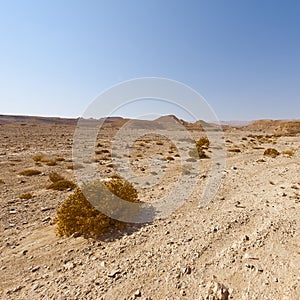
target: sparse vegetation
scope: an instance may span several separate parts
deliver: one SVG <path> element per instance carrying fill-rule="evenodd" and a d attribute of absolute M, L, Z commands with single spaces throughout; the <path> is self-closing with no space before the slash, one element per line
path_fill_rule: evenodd
<path fill-rule="evenodd" d="M 171 156 L 167 156 L 166 159 L 167 161 L 171 161 L 175 159 Z"/>
<path fill-rule="evenodd" d="M 231 148 L 227 150 L 229 151 L 227 152 L 239 153 L 242 151 L 238 148 Z"/>
<path fill-rule="evenodd" d="M 210 144 L 210 143 L 207 137 L 201 137 L 196 143 L 196 147 L 199 148 L 199 147 L 204 148 L 204 147 L 208 148 Z"/>
<path fill-rule="evenodd" d="M 64 179 L 62 180 L 56 181 L 51 184 L 47 187 L 47 189 L 51 189 L 59 191 L 63 191 L 69 189 L 71 190 L 75 188 L 76 186 L 76 184 L 71 181 Z"/>
<path fill-rule="evenodd" d="M 25 170 L 19 173 L 19 175 L 29 176 L 33 176 L 41 174 L 41 171 L 33 169 L 27 169 L 29 170 Z"/>
<path fill-rule="evenodd" d="M 44 163 L 48 166 L 55 166 L 57 163 L 55 159 L 51 159 L 49 160 Z"/>
<path fill-rule="evenodd" d="M 28 200 L 32 198 L 33 198 L 33 197 L 32 193 L 24 193 L 20 195 L 19 198 L 21 199 Z"/>
<path fill-rule="evenodd" d="M 44 154 L 40 153 L 36 153 L 38 154 L 34 155 L 32 159 L 36 162 L 41 162 L 44 157 Z"/>
<path fill-rule="evenodd" d="M 281 152 L 281 154 L 285 155 L 289 155 L 287 156 L 292 157 L 294 155 L 294 151 L 290 150 L 285 150 Z"/>
<path fill-rule="evenodd" d="M 88 195 L 88 199 L 95 198 L 97 203 L 99 203 L 109 209 L 113 209 L 110 204 L 110 202 L 112 195 L 110 191 L 119 197 L 127 201 L 134 202 L 138 202 L 137 190 L 129 183 L 115 174 L 114 177 L 110 180 L 106 182 L 96 182 L 83 187 L 83 189 L 76 189 L 74 193 L 70 195 L 58 210 L 55 220 L 57 227 L 57 234 L 61 236 L 69 236 L 76 232 L 78 235 L 93 236 L 100 236 L 114 228 L 123 228 L 126 224 L 126 223 L 110 218 L 99 211 L 88 201 L 85 195 Z M 122 210 L 122 208 L 119 204 L 116 209 Z"/>
<path fill-rule="evenodd" d="M 59 174 L 55 172 L 51 172 L 49 175 L 49 178 L 53 183 L 56 182 L 66 179 L 64 177 Z"/>
<path fill-rule="evenodd" d="M 278 156 L 280 153 L 275 149 L 273 148 L 269 148 L 264 151 L 264 156 L 268 156 L 274 158 Z"/>

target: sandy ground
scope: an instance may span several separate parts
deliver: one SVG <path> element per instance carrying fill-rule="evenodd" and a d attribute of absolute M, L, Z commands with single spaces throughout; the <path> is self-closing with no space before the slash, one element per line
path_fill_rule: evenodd
<path fill-rule="evenodd" d="M 74 126 L 39 125 L 0 125 L 0 169 L 0 223 L 1 229 L 0 252 L 0 299 L 7 299 L 206 299 L 300 299 L 300 241 L 299 237 L 300 169 L 300 135 L 259 137 L 256 133 L 239 130 L 226 130 L 225 137 L 227 150 L 239 148 L 240 152 L 227 151 L 226 166 L 222 171 L 224 175 L 216 197 L 206 208 L 198 208 L 199 199 L 209 179 L 210 159 L 201 160 L 201 167 L 197 185 L 188 201 L 169 216 L 146 224 L 129 226 L 126 230 L 97 239 L 78 237 L 61 238 L 55 235 L 55 226 L 52 221 L 59 206 L 72 191 L 54 191 L 45 188 L 50 184 L 49 173 L 54 171 L 71 180 L 75 180 L 72 168 L 72 149 Z M 155 187 L 140 189 L 139 194 L 142 201 L 153 201 L 174 189 L 182 161 L 177 151 L 168 140 L 160 144 L 148 137 L 136 142 L 130 157 L 133 170 L 139 177 L 150 173 L 148 156 L 174 157 L 164 166 L 165 179 Z M 100 150 L 110 148 L 110 138 L 115 132 L 112 127 L 101 133 L 95 161 L 86 163 L 96 163 L 101 176 L 108 176 L 114 173 L 108 153 Z M 294 156 L 281 154 L 275 158 L 263 156 L 264 150 L 271 147 L 280 151 L 293 150 Z M 18 174 L 25 169 L 36 169 L 41 171 L 41 175 L 25 176 Z M 37 165 L 33 158 L 38 153 L 42 153 L 45 159 Z M 20 194 L 30 192 L 34 195 L 31 199 L 19 199 Z M 50 161 L 60 158 L 53 166 Z"/>

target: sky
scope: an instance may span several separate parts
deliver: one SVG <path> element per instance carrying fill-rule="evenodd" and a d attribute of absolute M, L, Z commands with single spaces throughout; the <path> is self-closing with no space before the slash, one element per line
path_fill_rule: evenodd
<path fill-rule="evenodd" d="M 220 120 L 287 119 L 300 119 L 300 1 L 294 0 L 208 0 L 188 1 L 154 0 L 92 1 L 66 0 L 36 1 L 0 0 L 0 97 L 1 105 L 0 114 L 76 117 L 82 116 L 91 103 L 104 91 L 122 82 L 143 77 L 160 77 L 178 81 L 190 87 L 202 96 Z M 111 107 L 113 111 L 123 116 L 149 114 L 164 114 L 166 110 L 161 110 L 161 106 L 152 107 L 145 105 L 144 110 L 135 112 L 135 107 L 131 105 L 121 111 Z M 170 113 L 177 113 L 177 110 L 170 107 Z"/>

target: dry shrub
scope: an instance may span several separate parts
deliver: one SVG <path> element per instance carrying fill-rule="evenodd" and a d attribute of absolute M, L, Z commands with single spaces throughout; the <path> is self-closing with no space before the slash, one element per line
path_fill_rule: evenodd
<path fill-rule="evenodd" d="M 44 163 L 48 166 L 55 166 L 57 163 L 55 159 L 50 159 Z"/>
<path fill-rule="evenodd" d="M 256 161 L 256 162 L 261 163 L 265 162 L 265 160 L 263 159 L 259 159 L 257 160 Z"/>
<path fill-rule="evenodd" d="M 264 156 L 268 156 L 274 158 L 278 156 L 280 153 L 275 149 L 273 148 L 269 148 L 264 151 Z"/>
<path fill-rule="evenodd" d="M 69 165 L 68 164 L 67 169 L 73 170 L 76 169 L 81 169 L 85 167 L 81 164 L 71 164 L 73 165 Z"/>
<path fill-rule="evenodd" d="M 32 159 L 36 162 L 41 162 L 45 156 L 45 155 L 41 153 L 36 153 L 38 154 L 34 155 Z"/>
<path fill-rule="evenodd" d="M 57 212 L 57 216 L 55 219 L 57 226 L 56 230 L 58 235 L 63 236 L 69 236 L 76 232 L 78 235 L 93 236 L 97 237 L 115 228 L 122 229 L 126 224 L 126 223 L 113 219 L 103 214 L 87 200 L 87 198 L 98 205 L 100 209 L 106 207 L 106 211 L 110 211 L 114 213 L 125 210 L 119 202 L 117 207 L 112 207 L 111 203 L 112 193 L 125 200 L 131 202 L 138 202 L 138 197 L 136 189 L 129 183 L 115 174 L 109 181 L 103 182 L 98 181 L 87 185 L 80 189 L 76 189 L 74 193 L 67 198 Z M 138 213 L 138 211 L 133 212 L 132 209 L 128 214 Z"/>
<path fill-rule="evenodd" d="M 56 161 L 61 162 L 61 161 L 65 161 L 65 158 L 61 157 L 57 157 L 56 160 Z"/>
<path fill-rule="evenodd" d="M 169 156 L 167 156 L 166 159 L 168 161 L 173 161 L 175 159 L 173 157 Z"/>
<path fill-rule="evenodd" d="M 161 141 L 157 141 L 156 144 L 157 145 L 162 146 L 160 145 L 164 145 L 165 144 Z"/>
<path fill-rule="evenodd" d="M 25 170 L 19 173 L 19 175 L 30 176 L 38 175 L 41 174 L 41 171 L 33 169 L 27 169 L 29 170 Z"/>
<path fill-rule="evenodd" d="M 208 157 L 204 151 L 205 148 L 208 148 L 210 143 L 207 137 L 202 137 L 197 141 L 196 142 L 196 146 L 197 152 L 192 150 L 189 153 L 191 157 L 196 158 L 206 158 Z"/>
<path fill-rule="evenodd" d="M 49 175 L 49 178 L 53 183 L 56 182 L 66 179 L 64 177 L 59 174 L 55 172 L 51 172 Z"/>
<path fill-rule="evenodd" d="M 24 193 L 20 195 L 19 198 L 22 199 L 26 199 L 27 200 L 33 198 L 33 197 L 32 193 Z"/>
<path fill-rule="evenodd" d="M 229 151 L 227 152 L 239 153 L 242 151 L 238 148 L 232 148 L 227 150 Z"/>
<path fill-rule="evenodd" d="M 76 184 L 71 181 L 64 179 L 62 180 L 61 180 L 54 182 L 47 187 L 47 189 L 51 189 L 59 191 L 63 191 L 69 189 L 73 190 L 76 186 Z"/>
<path fill-rule="evenodd" d="M 294 155 L 294 151 L 290 150 L 284 150 L 286 151 L 282 151 L 281 154 L 285 155 L 289 155 L 287 156 L 292 157 Z"/>
<path fill-rule="evenodd" d="M 202 137 L 196 142 L 196 146 L 197 148 L 199 147 L 203 148 L 204 147 L 208 148 L 210 144 L 210 143 L 207 137 Z"/>

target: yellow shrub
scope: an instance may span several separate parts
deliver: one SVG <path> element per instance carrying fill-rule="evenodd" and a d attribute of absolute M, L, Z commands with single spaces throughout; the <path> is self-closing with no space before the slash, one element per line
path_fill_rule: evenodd
<path fill-rule="evenodd" d="M 114 228 L 123 228 L 126 224 L 126 223 L 113 219 L 100 212 L 96 207 L 97 205 L 101 210 L 104 208 L 112 214 L 120 212 L 124 213 L 124 208 L 119 202 L 117 207 L 111 205 L 111 200 L 113 196 L 110 192 L 121 198 L 130 202 L 138 202 L 138 197 L 136 189 L 128 182 L 115 175 L 115 177 L 104 183 L 99 181 L 87 185 L 80 189 L 76 189 L 74 193 L 67 198 L 57 212 L 57 216 L 55 219 L 57 226 L 57 233 L 61 236 L 69 236 L 76 232 L 78 235 L 95 236 L 99 236 Z M 137 213 L 139 212 L 130 210 L 129 214 Z M 86 199 L 89 199 L 94 205 L 93 205 Z"/>

